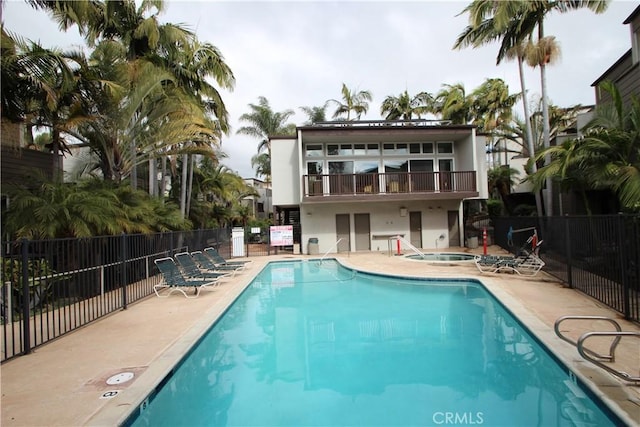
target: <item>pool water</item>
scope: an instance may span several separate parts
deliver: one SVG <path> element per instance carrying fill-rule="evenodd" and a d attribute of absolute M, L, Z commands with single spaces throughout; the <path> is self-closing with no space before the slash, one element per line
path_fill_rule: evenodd
<path fill-rule="evenodd" d="M 142 426 L 423 426 L 452 425 L 525 426 L 616 425 L 612 414 L 591 399 L 589 394 L 476 280 L 415 280 L 360 273 L 342 267 L 333 260 L 318 261 L 270 262 L 155 393 L 129 419 L 127 425 Z"/>

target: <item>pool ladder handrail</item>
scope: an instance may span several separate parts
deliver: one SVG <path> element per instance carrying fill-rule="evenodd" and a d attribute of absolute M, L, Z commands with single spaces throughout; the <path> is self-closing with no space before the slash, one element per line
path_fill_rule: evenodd
<path fill-rule="evenodd" d="M 410 249 L 422 258 L 424 258 L 425 254 L 423 253 L 403 237 L 399 235 L 395 235 L 397 236 L 394 236 L 389 239 L 390 241 L 395 239 L 400 241 L 407 245 Z M 391 245 L 388 246 L 391 247 Z"/>
<path fill-rule="evenodd" d="M 614 369 L 602 362 L 615 362 L 615 350 L 620 341 L 623 336 L 634 336 L 640 339 L 640 332 L 630 331 L 623 331 L 618 322 L 611 318 L 604 316 L 569 315 L 563 316 L 557 319 L 554 324 L 554 329 L 557 336 L 563 340 L 577 347 L 578 353 L 585 359 L 615 376 L 624 380 L 636 383 L 640 383 L 640 376 L 634 377 L 625 372 Z M 587 332 L 581 335 L 577 342 L 565 336 L 560 330 L 560 324 L 567 320 L 600 320 L 609 322 L 615 327 L 616 331 L 595 331 Z M 594 336 L 609 337 L 615 337 L 610 346 L 608 355 L 602 355 L 592 350 L 588 349 L 585 345 L 585 341 L 589 338 Z"/>
<path fill-rule="evenodd" d="M 337 247 L 341 240 L 342 242 L 343 238 L 339 238 L 334 245 L 321 257 L 319 262 L 322 263 L 322 262 L 331 251 L 332 251 L 335 247 L 337 252 Z"/>

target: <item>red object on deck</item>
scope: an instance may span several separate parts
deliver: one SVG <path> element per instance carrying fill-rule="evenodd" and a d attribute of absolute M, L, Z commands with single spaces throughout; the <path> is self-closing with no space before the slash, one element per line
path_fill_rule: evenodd
<path fill-rule="evenodd" d="M 397 242 L 397 255 L 401 255 L 401 244 L 399 236 L 398 235 Z"/>
<path fill-rule="evenodd" d="M 486 226 L 483 230 L 483 254 L 486 255 L 487 255 L 487 231 Z"/>

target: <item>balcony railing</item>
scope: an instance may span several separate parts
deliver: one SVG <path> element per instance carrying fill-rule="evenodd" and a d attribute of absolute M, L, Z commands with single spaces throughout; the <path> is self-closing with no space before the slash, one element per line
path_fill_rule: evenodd
<path fill-rule="evenodd" d="M 476 171 L 458 171 L 456 172 L 429 172 L 395 173 L 338 174 L 326 175 L 303 175 L 303 181 L 304 197 L 319 197 L 348 195 L 365 196 L 397 194 L 462 193 L 477 193 Z"/>

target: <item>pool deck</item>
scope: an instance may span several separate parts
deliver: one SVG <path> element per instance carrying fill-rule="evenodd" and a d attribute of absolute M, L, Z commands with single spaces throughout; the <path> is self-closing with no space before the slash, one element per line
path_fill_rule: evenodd
<path fill-rule="evenodd" d="M 289 255 L 254 257 L 252 267 L 211 291 L 203 290 L 197 299 L 187 299 L 177 292 L 167 298 L 152 296 L 34 350 L 31 354 L 8 361 L 0 367 L 1 385 L 1 426 L 114 426 L 124 422 L 128 414 L 144 400 L 186 352 L 246 287 L 257 273 L 270 261 L 315 258 L 304 255 Z M 632 386 L 581 358 L 575 347 L 557 338 L 553 329 L 554 321 L 562 315 L 600 315 L 615 318 L 625 331 L 640 331 L 640 325 L 624 320 L 621 315 L 588 296 L 562 286 L 561 282 L 543 272 L 532 278 L 506 273 L 480 274 L 474 264 L 439 265 L 388 255 L 385 251 L 334 255 L 346 266 L 365 271 L 412 277 L 436 277 L 477 278 L 543 342 L 581 378 L 587 382 L 592 391 L 608 403 L 610 407 L 630 425 L 640 425 L 640 386 Z M 640 375 L 640 339 L 622 339 L 616 351 L 616 367 L 635 376 Z M 562 330 L 574 340 L 588 330 L 612 330 L 608 324 L 597 321 L 575 322 L 564 323 Z M 105 380 L 121 372 L 134 372 L 133 380 L 109 386 Z M 607 343 L 593 338 L 593 348 L 606 354 Z M 498 247 L 490 247 L 489 254 L 503 254 Z M 449 248 L 450 252 L 463 252 L 469 249 Z"/>

